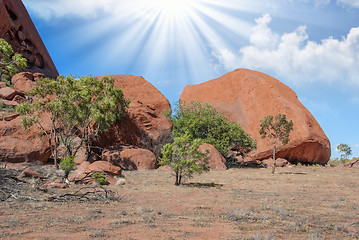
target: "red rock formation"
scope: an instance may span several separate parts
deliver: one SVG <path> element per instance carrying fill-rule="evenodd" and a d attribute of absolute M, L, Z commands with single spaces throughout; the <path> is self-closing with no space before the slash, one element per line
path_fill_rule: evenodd
<path fill-rule="evenodd" d="M 108 132 L 102 134 L 96 144 L 102 147 L 106 147 L 121 144 L 127 144 L 136 146 L 147 149 L 153 152 L 158 156 L 160 154 L 160 150 L 163 144 L 167 143 L 172 128 L 172 124 L 166 117 L 162 115 L 162 112 L 170 109 L 170 103 L 152 84 L 148 82 L 142 77 L 126 75 L 111 75 L 107 77 L 113 77 L 115 80 L 114 86 L 122 89 L 125 97 L 131 100 L 130 106 L 124 119 L 118 123 L 113 125 Z"/>
<path fill-rule="evenodd" d="M 245 69 L 238 69 L 219 78 L 197 85 L 186 86 L 180 98 L 181 101 L 187 102 L 194 100 L 210 103 L 220 113 L 230 121 L 237 122 L 257 141 L 257 149 L 254 159 L 260 160 L 269 158 L 272 153 L 272 147 L 267 145 L 267 140 L 260 138 L 259 131 L 260 120 L 269 114 L 274 115 L 281 113 L 286 114 L 288 119 L 292 119 L 294 124 L 294 129 L 290 135 L 291 140 L 288 145 L 279 147 L 278 157 L 284 158 L 293 163 L 299 162 L 304 163 L 314 163 L 323 164 L 327 163 L 331 155 L 330 148 L 330 143 L 327 137 L 318 123 L 312 115 L 299 101 L 294 91 L 279 81 L 263 73 Z"/>
<path fill-rule="evenodd" d="M 106 148 L 102 151 L 102 161 L 108 161 L 120 167 L 125 170 L 152 170 L 156 168 L 157 159 L 155 155 L 149 150 L 126 145 L 118 145 Z"/>
<path fill-rule="evenodd" d="M 208 150 L 208 158 L 209 156 L 208 162 L 208 166 L 210 169 L 221 170 L 225 170 L 227 169 L 226 164 L 226 160 L 213 145 L 205 143 L 204 143 L 199 146 L 199 150 L 202 152 L 204 152 L 207 148 Z"/>
<path fill-rule="evenodd" d="M 94 184 L 95 182 L 91 175 L 94 173 L 102 173 L 105 175 L 107 182 L 111 185 L 115 185 L 116 183 L 116 178 L 114 177 L 120 177 L 122 171 L 120 167 L 116 166 L 115 167 L 112 163 L 105 161 L 97 161 L 91 164 L 88 162 L 84 162 L 80 165 L 78 169 L 71 173 L 70 172 L 69 180 L 77 183 L 84 184 Z"/>
<path fill-rule="evenodd" d="M 21 0 L 0 0 L 0 38 L 3 38 L 10 43 L 13 48 L 14 52 L 18 52 L 28 59 L 28 71 L 33 72 L 40 72 L 46 75 L 46 76 L 54 78 L 59 74 L 46 48 Z"/>
<path fill-rule="evenodd" d="M 21 124 L 21 118 L 17 117 L 16 119 L 9 121 L 0 121 L 0 162 L 4 162 L 3 161 L 15 163 L 22 162 L 31 162 L 36 161 L 47 162 L 51 154 L 46 137 L 39 137 L 39 131 L 33 128 L 29 131 L 24 130 Z"/>

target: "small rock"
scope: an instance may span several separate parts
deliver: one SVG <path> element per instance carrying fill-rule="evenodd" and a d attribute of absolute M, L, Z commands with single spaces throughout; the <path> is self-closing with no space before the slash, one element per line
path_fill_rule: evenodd
<path fill-rule="evenodd" d="M 8 100 L 12 100 L 15 95 L 17 94 L 17 91 L 15 89 L 8 87 L 2 87 L 4 88 L 0 88 L 0 98 L 6 99 Z"/>
<path fill-rule="evenodd" d="M 21 174 L 21 176 L 25 177 L 38 178 L 43 178 L 45 177 L 41 174 L 30 169 L 25 169 Z"/>
<path fill-rule="evenodd" d="M 3 117 L 3 120 L 7 121 L 11 121 L 18 117 L 20 115 L 17 113 L 11 113 L 8 115 Z"/>
<path fill-rule="evenodd" d="M 18 102 L 14 101 L 7 100 L 3 99 L 0 100 L 1 101 L 6 105 L 9 106 L 17 106 L 20 104 Z"/>
<path fill-rule="evenodd" d="M 19 80 L 15 83 L 14 88 L 20 92 L 25 93 L 30 91 L 36 84 L 34 81 L 27 79 L 24 78 Z"/>
<path fill-rule="evenodd" d="M 44 78 L 46 78 L 46 76 L 44 74 L 40 73 L 34 73 L 33 75 L 33 79 L 35 82 L 40 80 Z"/>
<path fill-rule="evenodd" d="M 18 95 L 17 95 L 13 98 L 13 102 L 14 101 L 20 104 L 25 102 L 26 100 L 26 98 L 22 96 Z"/>

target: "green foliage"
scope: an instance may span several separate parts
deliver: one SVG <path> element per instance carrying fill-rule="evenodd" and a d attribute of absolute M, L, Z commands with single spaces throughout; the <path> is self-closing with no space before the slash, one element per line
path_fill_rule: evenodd
<path fill-rule="evenodd" d="M 289 135 L 290 133 L 293 129 L 293 124 L 292 120 L 287 120 L 286 115 L 284 114 L 278 114 L 274 117 L 270 115 L 265 116 L 262 120 L 261 119 L 259 134 L 260 132 L 261 138 L 268 138 L 268 139 L 270 143 L 273 147 L 273 156 L 274 162 L 276 159 L 275 157 L 277 145 L 281 143 L 284 145 L 288 144 L 290 140 Z M 272 173 L 274 173 L 275 169 L 275 164 L 273 164 Z"/>
<path fill-rule="evenodd" d="M 344 164 L 348 159 L 351 154 L 352 156 L 352 152 L 351 147 L 346 144 L 342 144 L 344 143 L 337 145 L 337 150 L 341 153 L 340 158 L 340 159 L 343 163 Z"/>
<path fill-rule="evenodd" d="M 107 183 L 107 181 L 105 175 L 102 173 L 93 173 L 92 177 L 96 183 L 98 183 L 100 185 L 106 185 Z"/>
<path fill-rule="evenodd" d="M 286 145 L 289 141 L 290 139 L 289 137 L 290 131 L 294 130 L 293 129 L 293 124 L 292 120 L 287 120 L 285 114 L 277 114 L 274 120 L 274 117 L 270 115 L 265 116 L 261 121 L 260 126 L 260 130 L 259 132 L 262 138 L 266 138 L 267 137 L 272 140 L 276 142 L 278 140 L 282 142 L 282 144 Z"/>
<path fill-rule="evenodd" d="M 208 171 L 207 165 L 208 159 L 208 151 L 204 152 L 199 151 L 198 146 L 204 142 L 200 139 L 196 139 L 192 140 L 190 136 L 185 135 L 175 138 L 173 143 L 166 144 L 162 149 L 162 156 L 160 159 L 159 164 L 163 166 L 164 165 L 170 166 L 174 171 L 176 175 L 176 180 L 175 185 L 181 185 L 182 177 L 186 177 L 190 178 L 195 173 L 201 173 L 204 171 Z"/>
<path fill-rule="evenodd" d="M 76 165 L 77 164 L 73 162 L 75 161 L 73 161 L 75 157 L 73 156 L 69 156 L 67 157 L 62 159 L 60 164 L 60 168 L 64 170 L 64 178 L 66 178 L 67 179 L 69 174 L 74 168 Z"/>
<path fill-rule="evenodd" d="M 194 101 L 187 104 L 182 102 L 177 103 L 174 111 L 174 115 L 169 117 L 173 124 L 173 132 L 176 137 L 186 135 L 190 140 L 201 139 L 205 142 L 211 144 L 226 158 L 230 149 L 235 149 L 243 153 L 249 152 L 251 150 L 256 147 L 256 142 L 236 123 L 230 123 L 222 116 L 209 104 L 204 104 Z"/>
<path fill-rule="evenodd" d="M 80 147 L 84 145 L 89 155 L 92 139 L 101 131 L 107 131 L 113 122 L 122 118 L 125 113 L 125 109 L 129 106 L 129 101 L 124 98 L 122 90 L 118 88 L 114 88 L 114 79 L 106 77 L 102 78 L 87 76 L 76 79 L 72 76 L 65 77 L 60 75 L 56 80 L 47 78 L 37 81 L 36 85 L 30 93 L 35 98 L 31 103 L 27 102 L 19 105 L 16 111 L 23 116 L 22 123 L 26 129 L 35 124 L 44 132 L 52 146 L 52 152 L 56 164 L 57 154 L 57 148 L 61 144 L 66 148 L 68 156 L 75 155 Z M 42 121 L 44 116 L 49 117 L 51 121 L 51 131 L 46 130 Z M 77 136 L 82 140 L 78 143 L 74 141 Z"/>
<path fill-rule="evenodd" d="M 9 85 L 10 85 L 10 78 L 20 70 L 18 69 L 22 69 L 27 67 L 27 59 L 22 56 L 21 54 L 17 53 L 14 54 L 13 50 L 10 44 L 7 43 L 4 39 L 0 38 L 0 81 L 5 82 Z"/>

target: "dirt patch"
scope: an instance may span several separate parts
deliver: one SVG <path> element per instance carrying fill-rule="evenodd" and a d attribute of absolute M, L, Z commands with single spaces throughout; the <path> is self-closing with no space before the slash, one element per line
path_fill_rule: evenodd
<path fill-rule="evenodd" d="M 116 193 L 117 198 L 110 201 L 34 201 L 30 199 L 9 199 L 0 203 L 0 239 L 167 239 L 304 239 L 359 239 L 359 201 L 356 189 L 358 189 L 358 169 L 314 167 L 279 168 L 274 176 L 268 169 L 235 169 L 224 171 L 212 171 L 196 177 L 187 182 L 187 186 L 175 186 L 172 171 L 146 171 L 124 172 L 126 181 L 125 185 L 109 187 L 105 188 Z M 39 193 L 29 184 L 30 191 L 17 193 L 37 198 L 45 198 L 51 195 L 58 195 L 67 192 L 75 192 L 80 186 L 72 185 L 67 189 L 51 189 L 51 192 Z"/>

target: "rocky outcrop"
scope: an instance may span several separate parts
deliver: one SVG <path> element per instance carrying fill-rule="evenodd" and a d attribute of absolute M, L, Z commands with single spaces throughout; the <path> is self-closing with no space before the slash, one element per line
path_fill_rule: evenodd
<path fill-rule="evenodd" d="M 115 145 L 117 146 L 108 147 L 103 150 L 102 155 L 102 161 L 108 161 L 112 163 L 117 166 L 120 166 L 124 170 L 152 170 L 156 168 L 157 159 L 155 155 L 150 151 L 146 149 L 143 149 L 132 146 L 126 145 Z"/>
<path fill-rule="evenodd" d="M 268 159 L 272 154 L 272 150 L 265 139 L 260 139 L 259 130 L 260 120 L 269 114 L 274 115 L 281 113 L 286 114 L 288 119 L 292 119 L 294 124 L 294 129 L 290 135 L 291 141 L 285 146 L 280 146 L 278 150 L 277 156 L 286 159 L 292 163 L 314 163 L 323 164 L 327 163 L 331 155 L 330 148 L 330 143 L 327 137 L 318 123 L 309 111 L 301 104 L 293 90 L 288 87 L 279 81 L 263 73 L 245 69 L 238 69 L 219 78 L 197 85 L 186 86 L 180 98 L 181 101 L 188 102 L 193 100 L 210 103 L 220 113 L 230 121 L 237 122 L 257 141 L 257 150 L 253 156 L 253 160 L 259 160 Z"/>
<path fill-rule="evenodd" d="M 47 162 L 51 154 L 51 153 L 46 137 L 40 137 L 39 131 L 34 128 L 29 131 L 24 130 L 21 124 L 21 118 L 18 117 L 10 121 L 0 121 L 0 162 L 4 162 L 3 161 L 15 163 L 22 162 L 32 162 L 36 161 Z"/>
<path fill-rule="evenodd" d="M 3 38 L 10 43 L 13 48 L 14 52 L 18 52 L 28 59 L 28 71 L 33 72 L 40 72 L 49 77 L 55 78 L 58 74 L 58 72 L 46 48 L 33 23 L 26 9 L 21 0 L 0 0 L 0 38 Z"/>
<path fill-rule="evenodd" d="M 79 165 L 79 166 L 74 172 L 70 173 L 69 180 L 80 184 L 95 184 L 95 182 L 92 176 L 95 173 L 102 173 L 105 175 L 107 182 L 111 185 L 115 185 L 117 181 L 115 177 L 120 177 L 122 171 L 120 167 L 116 166 L 109 162 L 105 161 L 97 161 L 91 164 L 91 163 L 86 161 Z"/>
<path fill-rule="evenodd" d="M 98 140 L 95 144 L 103 148 L 120 144 L 128 144 L 147 149 L 153 152 L 158 156 L 163 145 L 169 142 L 172 125 L 168 118 L 165 117 L 162 113 L 170 109 L 170 103 L 153 85 L 141 77 L 126 75 L 110 75 L 107 77 L 113 77 L 115 80 L 114 86 L 122 89 L 125 97 L 131 100 L 129 108 L 125 117 L 119 122 L 113 124 L 108 132 L 102 133 Z"/>
<path fill-rule="evenodd" d="M 15 112 L 14 107 L 26 99 L 19 89 L 15 89 L 8 87 L 0 88 L 0 100 L 1 104 L 0 113 L 0 163 L 2 161 L 15 163 L 22 162 L 34 162 L 36 161 L 47 162 L 51 154 L 51 153 L 46 136 L 42 136 L 40 131 L 33 126 L 29 131 L 25 130 L 22 126 L 19 114 Z M 15 83 L 17 84 L 24 79 L 27 81 L 33 81 L 24 77 Z M 48 127 L 48 122 L 44 124 Z"/>
<path fill-rule="evenodd" d="M 226 164 L 226 160 L 213 145 L 205 143 L 204 143 L 199 146 L 199 150 L 204 153 L 207 149 L 208 151 L 208 165 L 207 165 L 210 169 L 219 170 L 225 170 L 227 169 Z"/>

